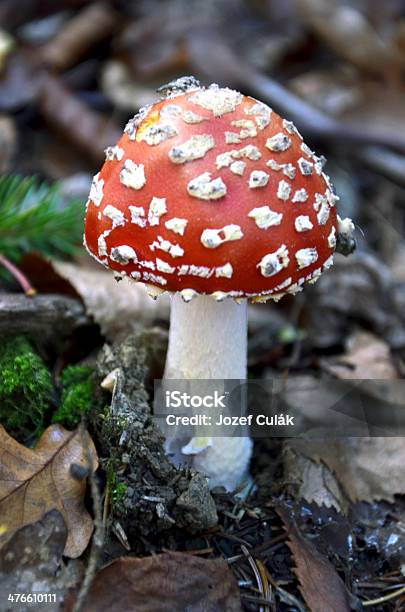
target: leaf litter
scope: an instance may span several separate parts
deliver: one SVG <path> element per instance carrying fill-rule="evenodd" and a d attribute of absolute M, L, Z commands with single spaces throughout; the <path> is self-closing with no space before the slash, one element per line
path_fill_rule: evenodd
<path fill-rule="evenodd" d="M 51 510 L 38 521 L 21 528 L 7 540 L 0 550 L 0 583 L 3 589 L 2 593 L 1 608 L 3 612 L 11 612 L 17 609 L 21 612 L 27 612 L 33 609 L 33 603 L 25 602 L 8 601 L 8 594 L 26 594 L 40 592 L 49 596 L 55 596 L 54 610 L 60 610 L 67 590 L 76 586 L 81 580 L 84 567 L 81 561 L 73 560 L 67 565 L 62 565 L 62 557 L 66 544 L 68 532 L 61 513 L 56 510 Z M 42 612 L 50 609 L 50 603 L 45 601 L 35 604 L 35 610 Z"/>
<path fill-rule="evenodd" d="M 165 612 L 169 610 L 173 612 L 224 612 L 242 612 L 237 583 L 226 562 L 221 559 L 203 559 L 196 556 L 173 552 L 160 554 L 145 558 L 125 558 L 116 560 L 102 569 L 96 576 L 86 602 L 86 612 L 106 612 L 116 607 L 118 600 L 121 612 Z M 69 612 L 73 609 L 68 603 L 64 612 Z"/>
<path fill-rule="evenodd" d="M 368 407 L 388 413 L 400 402 L 400 382 L 404 375 L 405 337 L 403 262 L 393 256 L 402 249 L 404 165 L 403 106 L 404 27 L 400 1 L 387 3 L 313 0 L 258 5 L 247 0 L 217 5 L 175 1 L 161 7 L 147 1 L 133 5 L 109 2 L 79 9 L 70 1 L 59 2 L 52 16 L 45 7 L 38 17 L 36 3 L 28 0 L 22 13 L 14 2 L 5 0 L 0 8 L 1 25 L 11 33 L 17 50 L 4 52 L 2 74 L 2 166 L 52 179 L 75 178 L 79 171 L 91 172 L 103 153 L 104 139 L 113 141 L 130 110 L 148 100 L 156 85 L 171 79 L 173 73 L 190 74 L 242 88 L 295 119 L 299 128 L 332 158 L 331 170 L 346 214 L 356 219 L 359 253 L 347 261 L 337 257 L 335 267 L 314 286 L 293 300 L 252 312 L 250 366 L 253 377 L 285 376 L 294 387 L 302 376 L 303 418 L 317 414 L 310 387 L 316 385 L 325 401 L 335 381 L 384 376 L 387 386 L 372 384 L 362 391 Z M 100 389 L 106 411 L 91 416 L 88 426 L 100 456 L 99 486 L 102 491 L 107 535 L 97 568 L 125 554 L 142 555 L 134 564 L 153 564 L 152 554 L 179 550 L 210 559 L 224 556 L 237 579 L 244 610 L 297 610 L 344 605 L 336 573 L 343 578 L 353 594 L 375 610 L 400 610 L 404 560 L 403 447 L 402 438 L 348 439 L 324 443 L 314 440 L 258 440 L 253 467 L 258 487 L 243 503 L 220 491 L 209 492 L 203 478 L 166 464 L 160 435 L 150 423 L 151 380 L 162 373 L 167 336 L 168 304 L 160 300 L 152 304 L 131 285 L 116 287 L 114 279 L 82 262 L 58 271 L 72 283 L 73 292 L 57 283 L 53 289 L 63 296 L 41 296 L 30 308 L 14 294 L 2 298 L 2 333 L 6 333 L 11 315 L 45 352 L 56 371 L 77 353 L 97 364 L 99 382 L 111 375 L 113 394 Z M 83 352 L 66 348 L 60 358 L 60 335 L 73 336 L 77 320 Z M 308 574 L 310 568 L 335 588 L 317 595 Z M 101 335 L 86 340 L 91 314 L 110 343 L 101 349 Z M 33 537 L 38 523 L 2 537 Z M 135 332 L 134 349 L 119 348 L 123 336 Z M 272 506 L 286 502 L 286 521 L 282 521 Z M 41 339 L 41 309 L 47 308 L 47 324 Z M 292 567 L 297 566 L 301 590 Z"/>
<path fill-rule="evenodd" d="M 87 468 L 88 464 L 84 444 L 89 446 L 92 458 L 92 470 L 97 468 L 97 455 L 93 442 L 86 435 L 83 441 L 79 431 L 70 432 L 58 425 L 51 425 L 43 434 L 33 449 L 26 448 L 18 443 L 0 426 L 0 520 L 5 534 L 9 535 L 28 524 L 40 519 L 49 510 L 56 508 L 61 512 L 68 528 L 68 534 L 64 554 L 70 557 L 79 557 L 88 545 L 93 529 L 93 522 L 84 505 L 83 500 L 86 488 L 85 478 L 76 478 L 72 472 L 72 465 Z"/>

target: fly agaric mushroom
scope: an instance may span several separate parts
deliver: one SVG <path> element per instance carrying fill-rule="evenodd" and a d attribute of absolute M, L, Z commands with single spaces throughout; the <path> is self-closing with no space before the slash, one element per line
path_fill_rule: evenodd
<path fill-rule="evenodd" d="M 154 298 L 166 290 L 172 294 L 170 332 L 165 377 L 170 379 L 246 379 L 247 302 L 263 302 L 301 291 L 304 283 L 316 281 L 332 264 L 337 239 L 338 223 L 335 204 L 338 199 L 323 168 L 324 163 L 304 142 L 292 122 L 284 120 L 263 103 L 233 90 L 215 85 L 203 89 L 193 77 L 184 77 L 164 88 L 164 98 L 139 112 L 127 125 L 121 139 L 106 151 L 106 161 L 92 183 L 86 214 L 85 244 L 91 255 L 119 276 L 142 282 Z M 193 465 L 210 476 L 210 485 L 222 484 L 232 490 L 247 473 L 252 442 L 247 438 L 216 438 L 210 445 L 189 444 L 182 451 L 195 453 Z"/>

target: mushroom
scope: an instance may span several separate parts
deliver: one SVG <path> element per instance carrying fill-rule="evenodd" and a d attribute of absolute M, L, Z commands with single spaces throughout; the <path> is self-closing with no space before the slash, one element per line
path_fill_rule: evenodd
<path fill-rule="evenodd" d="M 338 198 L 323 168 L 324 160 L 316 156 L 305 143 L 293 123 L 283 119 L 262 102 L 233 90 L 213 85 L 204 89 L 193 77 L 184 77 L 162 89 L 164 98 L 139 112 L 127 125 L 119 142 L 106 150 L 106 162 L 94 178 L 87 205 L 85 243 L 89 253 L 119 276 L 143 283 L 153 298 L 166 291 L 172 295 L 169 344 L 164 377 L 171 379 L 245 379 L 247 370 L 247 302 L 263 302 L 301 291 L 305 282 L 315 282 L 332 264 L 337 239 L 338 223 L 335 205 Z M 193 466 L 206 473 L 212 486 L 220 484 L 233 490 L 247 474 L 252 444 L 249 437 L 191 441 L 182 453 L 193 453 Z M 348 222 L 343 225 L 348 233 L 351 227 Z"/>

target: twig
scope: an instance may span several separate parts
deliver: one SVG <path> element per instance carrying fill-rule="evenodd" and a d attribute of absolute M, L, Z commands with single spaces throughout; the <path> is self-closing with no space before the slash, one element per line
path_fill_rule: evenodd
<path fill-rule="evenodd" d="M 19 284 L 24 291 L 26 296 L 30 297 L 34 296 L 37 292 L 35 288 L 31 284 L 29 280 L 21 270 L 16 266 L 7 258 L 3 255 L 0 254 L 0 263 L 3 267 L 7 269 L 8 271 Z"/>
<path fill-rule="evenodd" d="M 103 509 L 103 523 L 105 529 L 105 527 L 107 522 L 109 510 L 110 500 L 110 487 L 108 481 L 106 484 L 105 491 Z"/>
<path fill-rule="evenodd" d="M 377 145 L 396 148 L 405 153 L 405 140 L 402 133 L 392 134 L 370 128 L 366 129 L 349 124 L 335 119 L 318 110 L 270 78 L 258 73 L 247 73 L 245 77 L 245 85 L 249 87 L 262 98 L 267 100 L 282 112 L 293 117 L 299 127 L 315 136 L 350 143 L 370 145 Z"/>
<path fill-rule="evenodd" d="M 393 182 L 401 186 L 405 186 L 405 156 L 399 154 L 382 147 L 374 146 L 362 148 L 357 155 L 365 164 L 377 172 L 378 172 Z"/>
<path fill-rule="evenodd" d="M 281 543 L 288 539 L 288 535 L 285 533 L 283 533 L 279 535 L 255 547 L 252 551 L 255 554 L 259 553 L 259 552 L 263 554 L 269 549 L 275 546 L 276 545 Z"/>
<path fill-rule="evenodd" d="M 89 478 L 91 494 L 93 503 L 94 521 L 94 530 L 89 559 L 81 586 L 72 612 L 82 612 L 85 601 L 96 573 L 98 563 L 104 541 L 104 528 L 102 512 L 102 503 L 100 494 L 96 480 L 94 471 L 93 458 L 89 445 L 89 437 L 82 421 L 80 428 L 83 445 L 86 451 L 86 457 L 89 468 Z"/>
<path fill-rule="evenodd" d="M 223 532 L 220 532 L 214 535 L 217 537 L 223 538 L 225 539 L 234 542 L 244 545 L 249 545 L 249 543 L 245 540 L 237 536 Z"/>
<path fill-rule="evenodd" d="M 240 57 L 223 41 L 218 33 L 202 29 L 199 33 L 193 29 L 193 34 L 188 41 L 188 48 L 193 64 L 202 73 L 218 82 L 225 81 L 236 87 L 241 87 L 249 90 L 264 101 L 275 107 L 278 112 L 292 118 L 300 129 L 315 136 L 352 144 L 370 144 L 394 147 L 405 153 L 405 136 L 399 129 L 396 134 L 388 133 L 372 128 L 364 129 L 333 118 L 310 104 L 270 77 L 255 70 L 247 63 L 242 61 Z"/>
<path fill-rule="evenodd" d="M 195 556 L 203 555 L 207 554 L 211 554 L 215 550 L 211 547 L 206 547 L 208 548 L 200 549 L 184 550 L 179 552 L 182 552 Z M 162 547 L 161 551 L 167 553 L 172 553 L 173 549 Z"/>
<path fill-rule="evenodd" d="M 101 42 L 105 38 L 110 37 L 117 23 L 117 16 L 108 5 L 100 2 L 97 2 L 86 7 L 75 16 L 68 20 L 52 39 L 43 46 L 40 50 L 40 56 L 47 66 L 49 66 L 58 71 L 63 71 L 75 65 L 86 53 L 90 49 Z"/>
<path fill-rule="evenodd" d="M 401 595 L 405 595 L 405 586 L 397 590 L 379 598 L 372 600 L 364 601 L 363 599 L 362 603 L 363 607 L 375 606 L 376 605 L 382 604 L 393 599 L 400 597 Z"/>
<path fill-rule="evenodd" d="M 48 341 L 56 337 L 66 337 L 81 326 L 90 324 L 91 320 L 85 312 L 83 304 L 78 300 L 67 296 L 46 294 L 34 296 L 28 300 L 23 294 L 15 293 L 11 294 L 1 293 L 0 298 L 0 334 L 17 334 L 26 333 L 33 337 Z"/>
<path fill-rule="evenodd" d="M 116 142 L 122 134 L 115 125 L 102 114 L 91 109 L 74 94 L 65 87 L 62 79 L 48 74 L 43 80 L 39 102 L 39 110 L 47 122 L 61 133 L 76 147 L 80 149 L 95 161 L 104 160 L 104 149 L 112 142 Z M 97 139 L 92 137 L 97 133 Z"/>
<path fill-rule="evenodd" d="M 212 547 L 208 547 L 204 549 L 199 549 L 189 550 L 183 551 L 186 552 L 188 554 L 190 554 L 196 556 L 209 554 L 213 553 L 214 549 Z"/>

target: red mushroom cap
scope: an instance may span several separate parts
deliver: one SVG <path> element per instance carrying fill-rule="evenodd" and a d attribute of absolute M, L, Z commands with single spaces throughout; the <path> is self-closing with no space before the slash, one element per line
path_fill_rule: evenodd
<path fill-rule="evenodd" d="M 266 299 L 297 292 L 305 281 L 315 280 L 332 264 L 336 241 L 337 219 L 333 187 L 323 171 L 323 163 L 303 142 L 302 138 L 292 123 L 283 119 L 263 103 L 232 90 L 213 85 L 206 89 L 198 87 L 171 96 L 143 110 L 129 122 L 117 145 L 106 150 L 106 162 L 94 179 L 88 201 L 85 231 L 85 243 L 90 253 L 104 265 L 135 280 L 172 292 L 181 291 L 184 298 L 189 300 L 195 293 L 212 294 L 219 300 L 226 296 Z"/>

